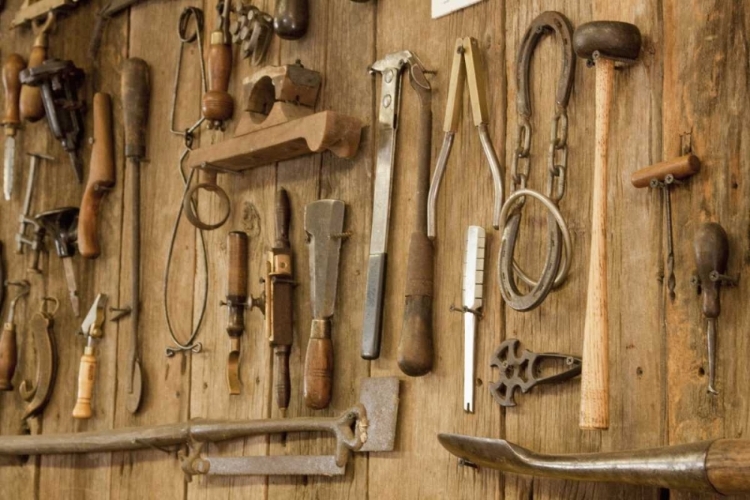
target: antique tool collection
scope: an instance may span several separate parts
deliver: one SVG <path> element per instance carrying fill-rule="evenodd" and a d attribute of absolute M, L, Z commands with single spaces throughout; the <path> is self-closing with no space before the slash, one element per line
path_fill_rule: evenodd
<path fill-rule="evenodd" d="M 524 350 L 519 339 L 504 339 L 489 361 L 499 377 L 488 385 L 491 396 L 508 412 L 515 406 L 518 389 L 525 395 L 538 385 L 567 381 L 581 375 L 581 429 L 607 429 L 609 422 L 609 367 L 607 275 L 609 131 L 615 68 L 637 62 L 643 42 L 637 26 L 617 21 L 593 21 L 574 28 L 562 13 L 547 11 L 534 18 L 521 41 L 516 63 L 518 125 L 509 178 L 510 192 L 505 200 L 502 168 L 489 131 L 488 77 L 478 41 L 470 36 L 456 39 L 447 95 L 443 142 L 431 177 L 433 87 L 419 58 L 410 50 L 389 53 L 368 69 L 381 79 L 377 110 L 372 218 L 361 333 L 336 328 L 337 336 L 362 334 L 361 357 L 369 361 L 380 358 L 386 286 L 389 224 L 404 71 L 418 100 L 419 116 L 411 236 L 406 263 L 404 313 L 396 360 L 401 371 L 410 377 L 425 376 L 434 369 L 436 339 L 451 332 L 433 332 L 433 302 L 437 256 L 433 244 L 437 231 L 437 196 L 459 126 L 465 90 L 493 186 L 492 226 L 500 231 L 497 279 L 502 298 L 512 311 L 531 312 L 566 281 L 573 255 L 571 233 L 559 207 L 567 188 L 569 122 L 567 117 L 578 56 L 596 68 L 596 105 L 591 240 L 582 356 Z M 240 362 L 245 328 L 246 311 L 256 307 L 264 313 L 264 334 L 269 342 L 276 404 L 283 419 L 196 421 L 158 426 L 60 435 L 0 436 L 0 455 L 79 453 L 187 446 L 181 465 L 188 479 L 193 475 L 343 475 L 351 452 L 394 450 L 400 381 L 394 378 L 362 378 L 360 402 L 335 417 L 287 417 L 297 391 L 309 409 L 321 410 L 331 406 L 337 373 L 334 363 L 334 318 L 351 312 L 336 310 L 336 298 L 339 276 L 346 203 L 332 198 L 307 203 L 303 217 L 309 263 L 309 282 L 297 283 L 290 233 L 295 224 L 288 190 L 276 191 L 273 243 L 265 242 L 261 296 L 253 297 L 248 291 L 250 260 L 248 233 L 234 230 L 227 233 L 226 331 L 230 339 L 226 375 L 229 395 L 241 395 Z M 278 0 L 273 18 L 245 0 L 217 0 L 217 23 L 204 58 L 204 12 L 188 6 L 179 17 L 179 57 L 175 71 L 169 130 L 185 142 L 177 164 L 183 188 L 165 267 L 163 304 L 172 341 L 167 354 L 199 352 L 203 345 L 196 341 L 208 300 L 209 250 L 202 231 L 218 229 L 229 220 L 232 205 L 228 194 L 218 183 L 218 173 L 236 173 L 327 150 L 345 160 L 357 156 L 364 124 L 359 118 L 328 110 L 315 112 L 324 76 L 300 63 L 261 67 L 243 81 L 244 96 L 230 94 L 234 44 L 254 66 L 262 64 L 274 33 L 286 41 L 302 38 L 310 26 L 309 0 Z M 649 450 L 563 456 L 542 456 L 503 440 L 440 434 L 440 442 L 467 465 L 574 480 L 613 481 L 728 494 L 750 492 L 746 477 L 748 446 L 744 441 L 723 439 Z M 70 157 L 78 182 L 83 180 L 82 146 L 86 105 L 83 71 L 71 61 L 47 57 L 48 37 L 60 14 L 77 5 L 79 0 L 26 0 L 11 25 L 31 24 L 37 36 L 27 62 L 20 53 L 6 56 L 2 74 L 5 98 L 3 188 L 6 201 L 13 197 L 17 136 L 24 123 L 46 119 L 50 131 Z M 32 250 L 28 272 L 41 274 L 40 257 L 49 238 L 62 261 L 73 315 L 79 316 L 80 300 L 73 255 L 94 259 L 101 255 L 102 199 L 116 184 L 116 150 L 111 95 L 96 92 L 91 98 L 93 119 L 92 150 L 81 206 L 31 210 L 39 160 L 56 161 L 50 156 L 32 151 L 16 243 L 17 254 Z M 141 273 L 140 168 L 146 157 L 151 94 L 150 68 L 144 60 L 132 57 L 123 62 L 120 93 L 130 208 L 130 306 L 110 309 L 131 314 L 127 356 L 127 410 L 134 414 L 142 405 L 145 377 L 139 346 Z M 717 326 L 720 288 L 738 284 L 728 273 L 729 237 L 720 224 L 710 221 L 699 226 L 693 242 L 697 286 L 707 324 L 708 393 L 717 394 Z M 464 334 L 463 411 L 475 412 L 477 322 L 488 305 L 485 294 L 486 252 L 492 239 L 481 225 L 467 227 L 461 305 Z M 562 55 L 547 155 L 546 191 L 529 188 L 532 158 L 531 60 L 541 39 L 554 36 Z M 206 286 L 190 336 L 184 341 L 175 334 L 168 306 L 169 276 L 182 214 L 196 227 Z M 28 420 L 42 415 L 56 381 L 58 358 L 54 328 L 59 301 L 46 295 L 23 329 L 34 337 L 35 380 L 22 380 L 18 391 L 27 403 L 22 416 L 28 431 Z M 318 431 L 332 434 L 337 442 L 333 456 L 207 457 L 205 444 L 261 434 Z M 632 186 L 662 188 L 666 227 L 668 296 L 674 301 L 676 286 L 670 188 L 701 171 L 701 163 L 687 148 L 678 157 L 632 172 Z M 108 294 L 98 293 L 79 328 L 87 341 L 80 361 L 74 419 L 91 419 L 97 369 L 96 344 L 103 338 Z M 528 277 L 514 257 L 528 198 L 541 202 L 547 214 L 546 258 L 538 281 Z M 25 358 L 17 343 L 16 306 L 31 291 L 29 280 L 5 282 L 21 290 L 11 299 L 0 341 L 0 390 L 11 391 L 17 364 Z M 175 119 L 185 51 L 199 57 L 201 115 L 187 128 L 176 127 Z M 296 322 L 293 307 L 297 285 L 309 288 L 312 318 L 299 391 L 291 379 Z M 105 21 L 142 0 L 110 0 L 101 6 L 90 52 L 95 59 Z M 216 223 L 200 218 L 198 192 L 216 193 L 225 209 Z M 233 119 L 236 102 L 240 114 L 232 137 L 194 147 L 202 127 L 224 131 Z"/>

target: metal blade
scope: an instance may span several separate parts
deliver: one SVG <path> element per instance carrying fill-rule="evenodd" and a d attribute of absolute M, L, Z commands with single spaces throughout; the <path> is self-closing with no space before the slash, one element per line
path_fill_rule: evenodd
<path fill-rule="evenodd" d="M 308 204 L 305 208 L 305 230 L 309 237 L 309 250 L 311 282 L 311 300 L 314 319 L 324 319 L 333 316 L 337 287 L 339 260 L 345 210 L 345 204 L 338 200 L 321 200 Z"/>
<path fill-rule="evenodd" d="M 484 228 L 477 226 L 469 226 L 467 233 L 463 287 L 464 322 L 464 394 L 463 410 L 470 413 L 474 413 L 476 328 L 477 316 L 476 311 L 482 307 L 485 255 L 485 246 L 486 238 Z"/>
<path fill-rule="evenodd" d="M 108 300 L 108 296 L 105 294 L 98 294 L 81 325 L 80 333 L 86 335 L 90 335 L 93 327 L 93 329 L 100 328 L 104 321 L 105 310 Z"/>
<path fill-rule="evenodd" d="M 76 318 L 80 316 L 80 304 L 77 287 L 74 267 L 72 257 L 66 257 L 62 259 L 68 289 L 72 308 L 72 309 Z"/>
<path fill-rule="evenodd" d="M 365 407 L 368 419 L 367 440 L 359 451 L 390 451 L 394 450 L 399 402 L 399 381 L 397 377 L 371 377 L 361 379 L 360 390 L 360 401 Z"/>
<path fill-rule="evenodd" d="M 14 180 L 15 141 L 15 136 L 8 136 L 5 142 L 4 159 L 3 182 L 3 188 L 5 200 L 10 200 L 12 195 Z"/>

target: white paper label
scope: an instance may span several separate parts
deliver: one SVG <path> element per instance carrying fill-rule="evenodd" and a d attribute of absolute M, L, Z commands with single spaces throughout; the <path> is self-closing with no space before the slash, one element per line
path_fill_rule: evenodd
<path fill-rule="evenodd" d="M 432 0 L 432 18 L 434 19 L 446 15 L 450 13 L 480 2 L 481 0 Z"/>

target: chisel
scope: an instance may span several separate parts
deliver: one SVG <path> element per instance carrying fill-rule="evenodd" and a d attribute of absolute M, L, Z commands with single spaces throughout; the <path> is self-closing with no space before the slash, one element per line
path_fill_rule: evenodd
<path fill-rule="evenodd" d="M 12 194 L 14 179 L 15 146 L 16 134 L 21 124 L 19 104 L 21 86 L 19 74 L 27 65 L 19 54 L 10 54 L 3 65 L 2 76 L 5 99 L 5 113 L 2 124 L 4 128 L 4 133 L 6 137 L 4 153 L 3 178 L 3 190 L 5 199 L 10 201 Z"/>

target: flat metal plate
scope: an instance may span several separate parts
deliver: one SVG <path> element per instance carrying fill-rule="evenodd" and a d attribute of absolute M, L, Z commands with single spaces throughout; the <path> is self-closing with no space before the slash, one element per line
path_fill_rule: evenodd
<path fill-rule="evenodd" d="M 313 455 L 307 456 L 291 455 L 289 456 L 270 456 L 211 458 L 204 459 L 209 463 L 208 475 L 236 476 L 249 475 L 321 475 L 330 476 L 343 475 L 346 467 L 337 467 L 334 456 L 317 456 Z"/>
<path fill-rule="evenodd" d="M 360 451 L 367 452 L 392 451 L 395 445 L 395 441 L 399 401 L 399 381 L 397 377 L 374 377 L 362 379 L 360 387 L 360 401 L 366 408 L 369 425 L 367 432 L 368 437 Z"/>

